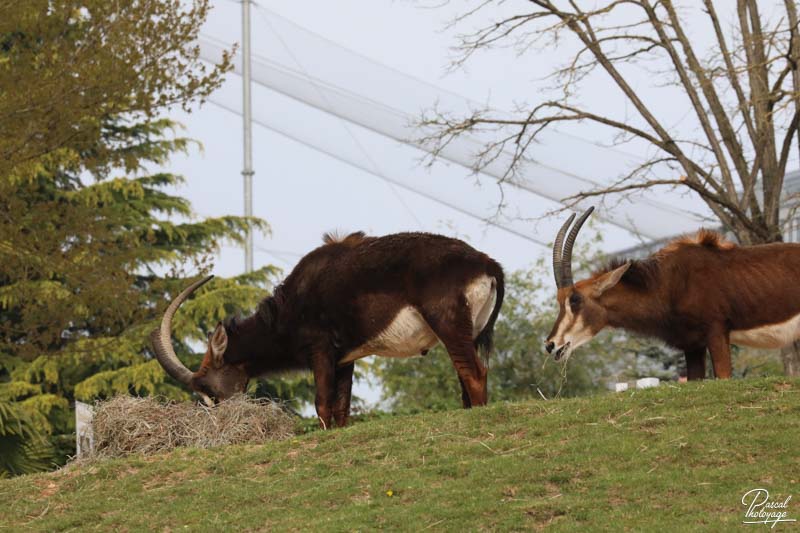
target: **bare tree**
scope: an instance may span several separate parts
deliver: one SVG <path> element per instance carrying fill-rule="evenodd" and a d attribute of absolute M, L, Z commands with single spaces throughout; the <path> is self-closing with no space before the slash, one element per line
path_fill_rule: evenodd
<path fill-rule="evenodd" d="M 561 124 L 591 122 L 611 129 L 617 142 L 644 142 L 649 148 L 648 158 L 616 180 L 564 199 L 566 206 L 591 197 L 630 193 L 665 186 L 690 191 L 702 198 L 714 214 L 744 245 L 781 241 L 785 224 L 793 218 L 795 209 L 782 194 L 787 165 L 800 142 L 795 140 L 800 120 L 800 47 L 797 8 L 795 0 L 779 0 L 762 13 L 766 3 L 753 0 L 690 2 L 681 6 L 670 0 L 617 0 L 579 1 L 519 0 L 520 12 L 503 16 L 477 30 L 460 36 L 458 65 L 468 60 L 476 51 L 510 44 L 525 52 L 573 45 L 575 51 L 564 65 L 548 73 L 557 90 L 548 92 L 542 100 L 511 114 L 482 109 L 460 118 L 433 111 L 422 119 L 422 126 L 433 133 L 425 139 L 434 154 L 458 137 L 478 130 L 494 132 L 477 157 L 476 170 L 498 158 L 498 154 L 512 152 L 506 178 L 511 180 L 539 136 L 548 129 Z M 658 102 L 646 101 L 632 82 L 632 70 L 638 67 L 649 72 L 652 86 L 670 86 L 688 101 L 692 126 L 676 126 L 658 110 Z M 598 74 L 619 91 L 630 112 L 623 116 L 581 104 L 580 93 L 598 80 Z M 483 0 L 456 21 L 456 25 L 507 2 Z M 784 363 L 787 374 L 800 373 L 798 350 L 784 350 Z M 692 34 L 712 39 L 711 47 L 692 40 Z"/>

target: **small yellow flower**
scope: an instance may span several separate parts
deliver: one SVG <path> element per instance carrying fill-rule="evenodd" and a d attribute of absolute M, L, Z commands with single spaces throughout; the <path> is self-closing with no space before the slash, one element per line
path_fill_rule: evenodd
<path fill-rule="evenodd" d="M 386 494 L 388 497 L 392 497 L 394 493 L 393 492 L 392 490 L 388 490 L 387 489 Z"/>

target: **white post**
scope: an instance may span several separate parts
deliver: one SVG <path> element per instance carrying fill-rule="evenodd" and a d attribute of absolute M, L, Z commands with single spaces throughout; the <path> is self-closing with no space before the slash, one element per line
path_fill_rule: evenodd
<path fill-rule="evenodd" d="M 253 216 L 252 203 L 252 180 L 254 172 L 252 162 L 252 126 L 251 93 L 251 59 L 250 26 L 250 0 L 242 0 L 242 36 L 243 108 L 243 138 L 244 158 L 242 174 L 244 179 L 244 215 L 248 217 Z M 247 230 L 245 246 L 245 272 L 251 272 L 253 268 L 253 237 L 252 230 Z"/>
<path fill-rule="evenodd" d="M 93 419 L 94 412 L 92 406 L 76 400 L 75 405 L 76 427 L 76 447 L 77 451 L 76 455 L 80 457 L 87 454 L 91 454 L 94 450 Z"/>

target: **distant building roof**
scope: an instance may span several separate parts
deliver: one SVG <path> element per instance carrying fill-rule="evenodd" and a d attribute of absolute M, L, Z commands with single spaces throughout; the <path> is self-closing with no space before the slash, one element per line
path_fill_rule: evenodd
<path fill-rule="evenodd" d="M 789 172 L 784 176 L 783 191 L 784 195 L 792 196 L 800 194 L 800 169 Z"/>

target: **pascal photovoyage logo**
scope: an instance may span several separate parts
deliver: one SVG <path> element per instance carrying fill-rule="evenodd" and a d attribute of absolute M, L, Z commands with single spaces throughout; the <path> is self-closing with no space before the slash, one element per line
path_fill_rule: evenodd
<path fill-rule="evenodd" d="M 745 493 L 742 497 L 742 505 L 746 507 L 743 524 L 759 524 L 768 525 L 774 528 L 778 523 L 791 522 L 797 522 L 796 518 L 790 518 L 788 509 L 792 496 L 790 495 L 772 500 L 768 490 L 763 488 L 756 488 Z"/>

